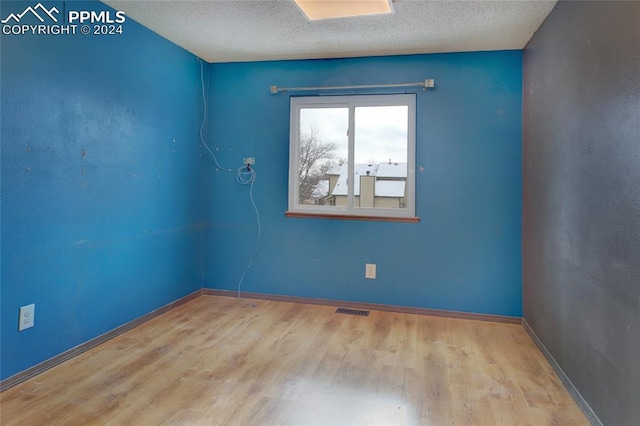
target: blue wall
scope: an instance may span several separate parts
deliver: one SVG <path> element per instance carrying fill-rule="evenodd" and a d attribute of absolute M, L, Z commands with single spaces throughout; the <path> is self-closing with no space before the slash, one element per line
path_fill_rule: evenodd
<path fill-rule="evenodd" d="M 242 286 L 244 291 L 517 316 L 521 316 L 521 161 L 522 53 L 518 51 L 487 52 L 327 60 L 223 64 L 210 64 L 209 99 L 209 142 L 224 167 L 236 167 L 245 156 L 256 157 L 258 177 L 254 190 L 262 221 L 262 239 L 258 255 Z M 417 94 L 417 166 L 426 170 L 417 174 L 416 188 L 418 224 L 284 218 L 287 205 L 289 126 L 289 95 L 270 95 L 269 85 L 298 86 L 398 83 L 435 78 L 437 89 Z M 248 198 L 248 189 L 237 185 L 233 177 L 217 170 L 208 162 L 207 211 L 208 228 L 205 261 L 205 287 L 234 291 L 252 252 L 256 234 L 256 220 Z M 378 264 L 376 281 L 364 279 L 364 263 Z"/>
<path fill-rule="evenodd" d="M 1 275 L 1 375 L 3 379 L 201 288 L 203 276 L 202 270 L 204 203 L 204 164 L 198 134 L 202 113 L 199 66 L 195 57 L 130 20 L 124 24 L 124 35 L 98 36 L 1 36 L 1 182 L 2 186 Z M 18 307 L 31 303 L 36 303 L 35 327 L 18 333 Z M 1 16 L 22 11 L 28 3 L 2 2 Z M 73 3 L 73 7 L 97 11 L 109 8 L 98 2 Z"/>
<path fill-rule="evenodd" d="M 262 219 L 262 241 L 256 259 L 241 288 L 246 291 L 521 316 L 521 51 L 207 65 L 209 102 L 208 141 L 225 167 L 236 168 L 245 156 L 257 157 L 258 180 L 253 191 Z M 1 282 L 1 379 L 6 378 L 203 287 L 235 290 L 254 248 L 257 227 L 247 188 L 237 184 L 233 174 L 217 171 L 210 158 L 203 157 L 198 134 L 202 113 L 199 66 L 195 57 L 128 19 L 122 36 L 1 36 Z M 435 77 L 437 89 L 418 93 L 417 164 L 426 170 L 417 174 L 417 211 L 420 224 L 386 223 L 284 218 L 287 202 L 289 95 L 269 95 L 269 86 L 370 84 L 416 81 Z M 17 333 L 18 307 L 36 302 L 36 327 Z M 44 3 L 95 11 L 111 9 L 99 2 Z M 30 2 L 1 2 L 0 16 L 22 11 Z M 364 280 L 364 263 L 378 264 L 378 280 Z"/>

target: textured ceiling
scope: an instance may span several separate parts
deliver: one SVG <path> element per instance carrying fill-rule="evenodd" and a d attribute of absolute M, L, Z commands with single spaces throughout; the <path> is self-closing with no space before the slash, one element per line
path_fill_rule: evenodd
<path fill-rule="evenodd" d="M 203 1 L 181 0 L 166 1 L 160 0 L 128 1 L 105 0 L 106 4 L 123 11 L 130 17 L 155 32 L 209 62 L 228 62 L 388 55 L 424 53 L 522 49 L 555 5 L 556 1 L 455 1 L 399 0 L 394 1 L 395 14 L 309 22 L 291 0 L 223 0 Z"/>

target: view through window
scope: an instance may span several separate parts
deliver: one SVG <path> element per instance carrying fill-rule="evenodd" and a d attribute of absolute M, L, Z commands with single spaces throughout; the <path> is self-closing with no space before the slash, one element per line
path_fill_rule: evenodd
<path fill-rule="evenodd" d="M 414 216 L 414 203 L 415 95 L 378 95 L 370 96 L 310 97 L 292 98 L 291 119 L 290 211 L 315 213 L 363 215 Z"/>

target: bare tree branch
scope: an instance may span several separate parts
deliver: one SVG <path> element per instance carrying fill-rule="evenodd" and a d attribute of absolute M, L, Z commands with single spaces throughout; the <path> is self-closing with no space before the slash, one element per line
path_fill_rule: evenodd
<path fill-rule="evenodd" d="M 327 173 L 333 165 L 333 161 L 336 157 L 337 144 L 333 142 L 322 142 L 320 135 L 320 130 L 315 123 L 305 129 L 301 129 L 299 152 L 299 201 L 302 202 L 314 199 L 314 192 L 320 181 L 327 178 Z"/>

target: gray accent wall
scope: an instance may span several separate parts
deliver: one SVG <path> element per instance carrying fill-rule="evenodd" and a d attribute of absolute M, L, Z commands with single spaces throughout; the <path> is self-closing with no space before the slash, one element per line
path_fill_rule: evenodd
<path fill-rule="evenodd" d="M 526 47 L 524 53 L 523 108 L 523 296 L 524 318 L 604 425 L 640 425 L 640 2 L 559 2 Z"/>

